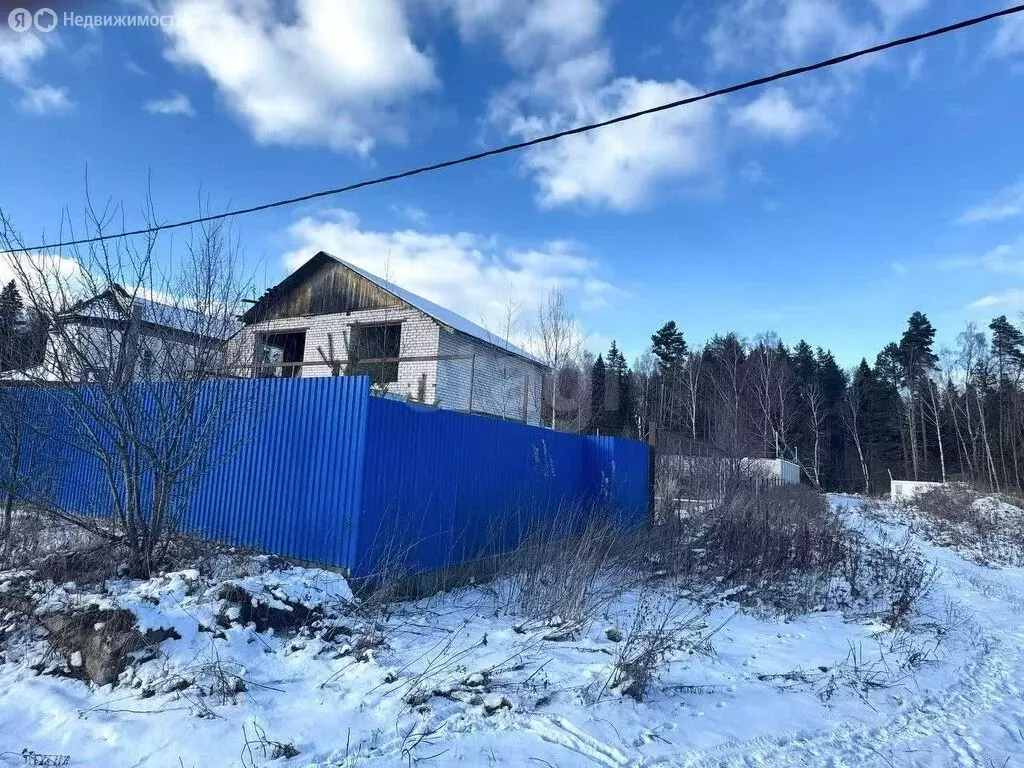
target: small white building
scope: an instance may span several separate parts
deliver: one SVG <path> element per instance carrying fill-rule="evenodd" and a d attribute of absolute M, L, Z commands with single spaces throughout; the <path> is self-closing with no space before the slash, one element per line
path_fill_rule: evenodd
<path fill-rule="evenodd" d="M 487 414 L 534 424 L 540 424 L 542 388 L 547 368 L 539 359 L 456 313 L 322 250 L 265 294 L 242 316 L 243 328 L 229 343 L 229 359 L 253 361 L 232 375 L 266 377 L 369 375 L 377 392 L 454 410 Z"/>
<path fill-rule="evenodd" d="M 784 459 L 750 458 L 736 459 L 714 456 L 673 455 L 666 454 L 658 456 L 659 466 L 685 483 L 696 488 L 719 488 L 738 479 L 746 479 L 759 482 L 767 486 L 782 485 L 796 485 L 800 483 L 800 468 L 798 464 Z"/>
<path fill-rule="evenodd" d="M 905 501 L 909 501 L 916 497 L 928 492 L 939 488 L 946 487 L 945 483 L 930 481 L 891 480 L 891 501 L 896 502 Z"/>
<path fill-rule="evenodd" d="M 761 459 L 745 458 L 741 460 L 741 465 L 748 474 L 783 485 L 794 485 L 800 483 L 800 466 L 794 462 L 780 458 L 774 459 Z"/>
<path fill-rule="evenodd" d="M 66 381 L 98 382 L 138 379 L 160 380 L 190 378 L 219 370 L 223 365 L 224 342 L 238 327 L 236 321 L 224 316 L 212 317 L 178 306 L 162 303 L 128 291 L 118 284 L 111 284 L 107 289 L 70 307 L 52 320 L 43 365 L 37 372 L 39 376 Z"/>

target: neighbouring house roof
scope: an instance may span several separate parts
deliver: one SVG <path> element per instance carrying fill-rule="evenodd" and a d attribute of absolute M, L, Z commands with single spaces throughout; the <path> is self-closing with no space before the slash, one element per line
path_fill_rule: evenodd
<path fill-rule="evenodd" d="M 112 284 L 110 288 L 91 298 L 77 304 L 62 315 L 67 318 L 80 317 L 109 317 L 101 310 L 98 314 L 92 310 L 105 300 L 115 305 L 122 314 L 135 313 L 139 320 L 150 325 L 168 328 L 197 336 L 221 340 L 226 340 L 238 330 L 237 322 L 228 318 L 211 318 L 197 311 L 133 295 L 117 284 Z"/>
<path fill-rule="evenodd" d="M 308 278 L 326 263 L 333 261 L 352 271 L 403 302 L 429 316 L 443 326 L 479 340 L 541 366 L 548 367 L 544 362 L 517 346 L 453 311 L 426 299 L 396 284 L 324 251 L 320 251 L 282 281 L 267 291 L 261 299 L 241 317 L 246 324 L 255 322 L 261 305 L 265 300 L 274 298 L 288 292 Z"/>

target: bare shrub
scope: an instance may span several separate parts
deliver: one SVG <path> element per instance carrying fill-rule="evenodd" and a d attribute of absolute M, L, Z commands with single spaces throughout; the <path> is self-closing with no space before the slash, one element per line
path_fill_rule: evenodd
<path fill-rule="evenodd" d="M 821 567 L 831 567 L 841 562 L 846 536 L 844 527 L 823 496 L 804 486 L 780 486 L 759 494 L 741 493 L 726 500 L 710 513 L 702 543 L 718 557 L 731 574 L 758 582 L 775 581 L 786 578 L 795 571 Z"/>
<path fill-rule="evenodd" d="M 59 583 L 74 581 L 79 584 L 94 584 L 119 574 L 118 564 L 125 553 L 103 524 L 91 520 L 71 521 L 46 511 L 34 508 L 18 508 L 12 516 L 11 526 L 0 561 L 4 568 L 31 569 L 37 580 Z"/>
<path fill-rule="evenodd" d="M 893 628 L 903 626 L 929 591 L 935 577 L 935 568 L 919 553 L 908 535 L 897 540 L 883 534 L 880 542 L 851 528 L 825 497 L 804 486 L 783 486 L 755 489 L 746 481 L 721 483 L 719 499 L 699 513 L 667 518 L 645 536 L 649 565 L 658 575 L 680 578 L 694 590 L 715 590 L 746 606 L 794 616 L 814 610 L 833 609 L 860 615 L 880 615 Z"/>
<path fill-rule="evenodd" d="M 650 685 L 656 678 L 671 654 L 685 650 L 710 652 L 710 640 L 706 618 L 709 611 L 660 592 L 642 592 L 638 598 L 631 625 L 623 636 L 607 687 L 640 701 L 644 699 Z"/>
<path fill-rule="evenodd" d="M 505 560 L 504 568 L 509 600 L 520 614 L 533 619 L 579 627 L 592 618 L 616 588 L 618 581 L 613 555 L 617 543 L 622 534 L 609 522 L 591 520 L 583 523 L 582 530 L 574 534 L 576 511 L 572 511 L 547 524 L 538 526 L 519 549 Z"/>
<path fill-rule="evenodd" d="M 927 491 L 915 498 L 915 505 L 919 510 L 947 528 L 965 526 L 981 535 L 989 534 L 995 529 L 995 521 L 988 515 L 983 514 L 973 505 L 978 496 L 970 489 L 960 486 L 948 486 Z"/>
<path fill-rule="evenodd" d="M 981 495 L 964 486 L 951 485 L 932 490 L 915 498 L 907 511 L 915 521 L 923 534 L 939 545 L 953 547 L 970 559 L 989 564 L 1024 565 L 1024 507 L 1004 495 Z"/>
<path fill-rule="evenodd" d="M 870 541 L 860 532 L 851 532 L 844 557 L 840 565 L 840 574 L 849 586 L 852 602 L 868 609 L 869 613 L 880 613 L 882 620 L 894 629 L 903 628 L 912 616 L 916 606 L 928 595 L 937 577 L 937 567 L 918 552 L 909 533 L 896 538 L 883 531 L 878 531 L 875 541 Z"/>
<path fill-rule="evenodd" d="M 165 547 L 202 478 L 235 449 L 228 441 L 239 444 L 252 437 L 246 433 L 261 405 L 238 395 L 235 388 L 210 385 L 209 378 L 231 367 L 224 341 L 237 329 L 236 312 L 251 291 L 250 279 L 240 276 L 238 242 L 225 225 L 215 221 L 190 230 L 182 248 L 160 244 L 157 230 L 140 239 L 105 239 L 123 213 L 118 206 L 94 207 L 87 193 L 84 233 L 90 236 L 56 260 L 43 248 L 30 250 L 4 210 L 0 210 L 0 251 L 33 308 L 48 319 L 49 340 L 42 365 L 23 371 L 28 414 L 50 413 L 58 429 L 45 431 L 49 449 L 38 454 L 28 473 L 17 469 L 26 463 L 26 440 L 37 430 L 22 417 L 17 424 L 0 429 L 0 455 L 13 457 L 0 468 L 0 485 L 12 486 L 16 497 L 25 499 L 24 476 L 63 476 L 67 460 L 92 462 L 103 479 L 92 496 L 79 502 L 75 511 L 112 520 L 129 555 L 127 564 L 136 575 L 148 576 L 157 569 Z M 101 327 L 84 333 L 79 314 L 89 314 L 104 321 Z M 148 222 L 157 220 L 149 199 L 143 212 Z M 153 337 L 152 328 L 173 329 Z M 60 219 L 70 228 L 71 216 Z"/>
<path fill-rule="evenodd" d="M 721 588 L 742 587 L 748 598 L 768 601 L 791 613 L 799 613 L 810 609 L 820 602 L 832 576 L 848 553 L 851 534 L 823 496 L 804 486 L 782 486 L 754 490 L 748 482 L 737 482 L 721 488 L 720 498 L 700 512 L 655 526 L 648 536 L 650 561 L 658 573 L 683 578 L 696 585 L 717 585 Z"/>

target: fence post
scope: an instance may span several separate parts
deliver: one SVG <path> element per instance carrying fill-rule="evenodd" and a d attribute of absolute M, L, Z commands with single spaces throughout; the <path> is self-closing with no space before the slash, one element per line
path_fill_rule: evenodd
<path fill-rule="evenodd" d="M 523 418 L 522 420 L 524 424 L 528 423 L 529 392 L 529 387 L 530 379 L 528 373 L 524 373 L 523 407 Z"/>
<path fill-rule="evenodd" d="M 656 499 L 656 487 L 657 471 L 656 462 L 657 424 L 651 421 L 648 431 L 648 459 L 649 457 L 648 500 L 649 507 L 648 514 L 648 519 L 651 524 L 655 521 Z"/>

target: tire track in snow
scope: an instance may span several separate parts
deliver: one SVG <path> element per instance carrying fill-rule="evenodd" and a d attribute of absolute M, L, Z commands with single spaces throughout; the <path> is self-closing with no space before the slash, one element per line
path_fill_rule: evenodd
<path fill-rule="evenodd" d="M 630 760 L 614 747 L 586 733 L 560 715 L 547 717 L 536 717 L 529 730 L 545 741 L 563 747 L 590 759 L 597 764 L 613 768 L 620 768 L 629 764 Z"/>
<path fill-rule="evenodd" d="M 1019 711 L 1024 671 L 1024 649 L 1020 632 L 998 626 L 989 618 L 976 645 L 978 652 L 957 670 L 954 682 L 945 689 L 911 700 L 907 710 L 884 725 L 858 728 L 844 726 L 812 732 L 800 731 L 726 743 L 699 753 L 689 753 L 677 764 L 690 768 L 709 767 L 770 768 L 777 766 L 808 765 L 854 766 L 869 765 L 890 766 L 894 763 L 883 751 L 900 746 L 911 747 L 915 743 L 938 736 L 939 742 L 964 765 L 982 765 L 979 744 L 972 726 L 1007 701 L 1017 701 Z M 944 578 L 955 577 L 979 598 L 981 604 L 995 593 L 1004 605 L 1011 607 L 1020 627 L 1024 619 L 1024 603 L 1011 588 L 982 572 L 965 568 L 963 560 L 954 553 L 917 542 L 917 547 L 942 569 Z M 1014 708 L 1005 708 L 993 718 L 1008 733 L 1013 733 Z M 948 595 L 952 602 L 973 611 L 974 606 Z M 934 757 L 925 748 L 917 757 Z"/>

